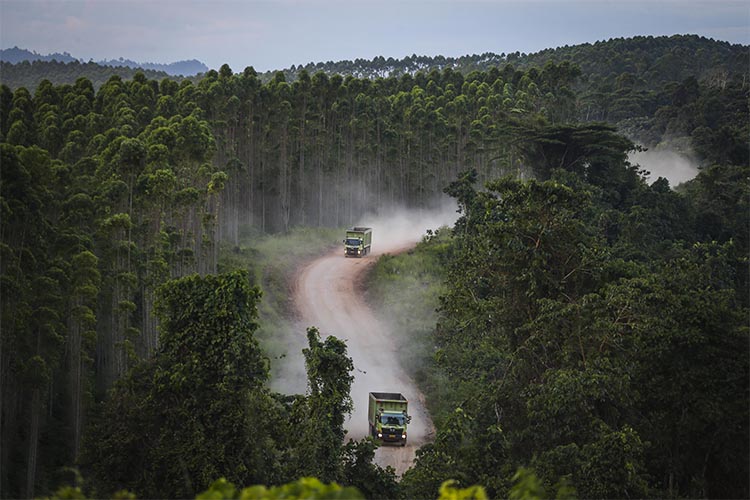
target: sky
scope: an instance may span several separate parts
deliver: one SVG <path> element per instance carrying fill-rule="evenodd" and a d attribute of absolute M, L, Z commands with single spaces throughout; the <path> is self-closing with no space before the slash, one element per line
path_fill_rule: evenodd
<path fill-rule="evenodd" d="M 0 0 L 0 48 L 20 47 L 42 54 L 65 52 L 85 61 L 124 58 L 140 62 L 167 63 L 196 58 L 215 70 L 225 63 L 236 73 L 250 66 L 261 72 L 309 63 L 380 57 L 399 59 L 413 54 L 456 57 L 469 54 L 522 52 L 531 53 L 547 48 L 641 35 L 695 34 L 723 41 L 750 45 L 750 0 L 415 0 L 4 0 Z"/>

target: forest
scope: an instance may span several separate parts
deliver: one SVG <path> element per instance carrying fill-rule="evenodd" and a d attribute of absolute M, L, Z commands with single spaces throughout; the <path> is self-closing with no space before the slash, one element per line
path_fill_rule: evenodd
<path fill-rule="evenodd" d="M 0 85 L 0 498 L 48 496 L 76 476 L 90 498 L 126 490 L 144 498 L 194 497 L 222 478 L 237 486 L 282 486 L 308 476 L 354 488 L 366 498 L 437 498 L 446 480 L 465 488 L 478 485 L 492 499 L 518 495 L 521 483 L 540 497 L 574 493 L 581 497 L 745 498 L 750 496 L 748 215 L 750 211 L 750 108 L 750 68 L 746 48 L 694 37 L 641 38 L 552 50 L 523 58 L 507 56 L 466 72 L 446 67 L 367 77 L 302 70 L 265 78 L 250 67 L 237 74 L 227 64 L 194 80 L 156 79 L 146 72 L 110 74 L 100 86 L 84 76 L 69 84 L 42 80 L 34 87 Z M 431 235 L 405 258 L 432 264 L 423 274 L 441 284 L 437 317 L 417 334 L 424 350 L 422 379 L 438 427 L 435 441 L 419 450 L 415 464 L 401 479 L 372 463 L 373 441 L 344 442 L 343 422 L 350 408 L 351 362 L 344 342 L 309 328 L 304 356 L 309 389 L 305 395 L 277 394 L 268 388 L 270 361 L 256 339 L 267 282 L 230 263 L 249 234 L 286 234 L 298 227 L 342 228 L 366 211 L 390 206 L 429 207 L 445 192 L 457 200 L 461 216 L 455 226 Z M 661 144 L 687 146 L 701 164 L 698 177 L 677 187 L 662 178 L 647 183 L 643 169 L 627 161 L 629 152 Z"/>

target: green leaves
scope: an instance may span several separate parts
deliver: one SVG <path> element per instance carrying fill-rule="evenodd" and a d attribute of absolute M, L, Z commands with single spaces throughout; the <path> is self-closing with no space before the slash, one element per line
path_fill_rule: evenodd
<path fill-rule="evenodd" d="M 152 362 L 138 365 L 117 385 L 103 408 L 102 418 L 91 428 L 87 449 L 86 462 L 95 474 L 95 480 L 103 489 L 119 483 L 140 494 L 163 496 L 189 496 L 220 474 L 242 481 L 267 474 L 257 469 L 264 466 L 259 458 L 268 450 L 255 446 L 257 437 L 271 434 L 273 417 L 267 411 L 271 406 L 268 395 L 261 388 L 267 377 L 268 366 L 253 337 L 260 291 L 250 287 L 245 271 L 201 278 L 197 275 L 165 283 L 159 288 L 156 311 L 161 319 L 160 347 Z M 128 465 L 134 457 L 139 457 L 139 467 L 134 469 Z M 112 429 L 112 420 L 117 419 L 119 424 Z M 142 470 L 153 471 L 153 475 L 144 474 Z"/>
<path fill-rule="evenodd" d="M 341 466 L 342 446 L 345 433 L 343 426 L 346 416 L 352 411 L 353 403 L 350 394 L 351 385 L 354 378 L 351 373 L 354 368 L 352 360 L 348 355 L 345 342 L 330 335 L 322 342 L 317 328 L 311 327 L 307 329 L 308 348 L 303 349 L 310 393 L 307 400 L 308 412 L 306 427 L 303 431 L 303 438 L 307 449 L 303 449 L 303 470 L 325 481 L 336 480 L 341 474 Z"/>
<path fill-rule="evenodd" d="M 226 499 L 245 500 L 292 500 L 296 499 L 315 500 L 357 500 L 365 498 L 356 488 L 340 486 L 336 483 L 325 484 L 315 478 L 303 477 L 294 482 L 279 486 L 267 487 L 262 485 L 249 487 L 239 490 L 232 484 L 223 479 L 215 481 L 208 490 L 195 496 L 197 500 L 222 500 Z"/>
<path fill-rule="evenodd" d="M 684 199 L 658 182 L 647 186 L 625 160 L 626 143 L 605 127 L 552 127 L 531 139 L 539 156 L 532 161 L 549 167 L 551 180 L 522 182 L 506 178 L 486 183 L 484 192 L 475 190 L 470 172 L 448 189 L 459 201 L 464 214 L 456 225 L 451 264 L 436 333 L 436 362 L 452 383 L 448 396 L 468 414 L 464 424 L 453 428 L 448 418 L 433 443 L 421 451 L 415 468 L 404 476 L 403 487 L 435 489 L 438 480 L 454 477 L 466 484 L 481 484 L 502 496 L 543 496 L 561 478 L 567 478 L 583 497 L 685 496 L 742 496 L 747 490 L 747 426 L 748 360 L 747 295 L 746 258 L 735 253 L 740 246 L 748 253 L 742 232 L 722 216 L 710 232 L 733 234 L 727 243 L 702 242 L 703 228 L 693 226 L 693 213 L 715 211 L 737 215 L 744 205 L 734 184 L 725 184 L 736 169 L 711 170 L 686 186 L 693 199 Z M 509 468 L 531 465 L 539 476 L 517 493 L 507 481 Z M 725 196 L 738 202 L 730 210 L 712 184 L 722 184 Z M 474 455 L 490 445 L 498 462 Z"/>

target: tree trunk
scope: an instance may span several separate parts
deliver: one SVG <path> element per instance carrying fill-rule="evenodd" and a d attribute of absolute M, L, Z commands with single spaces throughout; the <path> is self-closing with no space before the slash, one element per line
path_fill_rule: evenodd
<path fill-rule="evenodd" d="M 34 389 L 32 395 L 28 445 L 27 460 L 26 493 L 26 498 L 33 498 L 35 491 L 37 460 L 41 404 L 41 395 L 39 389 Z"/>
<path fill-rule="evenodd" d="M 70 323 L 69 329 L 70 339 L 70 374 L 71 422 L 70 422 L 72 433 L 72 455 L 73 463 L 76 463 L 79 453 L 80 445 L 82 414 L 82 384 L 81 327 L 80 322 L 74 319 Z M 73 300 L 72 308 L 73 310 L 80 305 L 81 300 L 77 298 Z"/>

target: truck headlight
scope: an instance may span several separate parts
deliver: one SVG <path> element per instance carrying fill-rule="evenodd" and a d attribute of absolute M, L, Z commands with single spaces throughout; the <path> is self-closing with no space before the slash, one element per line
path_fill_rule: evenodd
<path fill-rule="evenodd" d="M 382 438 L 382 433 L 378 432 L 378 438 Z"/>
<path fill-rule="evenodd" d="M 407 437 L 405 433 L 403 434 L 402 434 L 401 438 L 403 439 L 407 439 L 405 438 Z"/>

